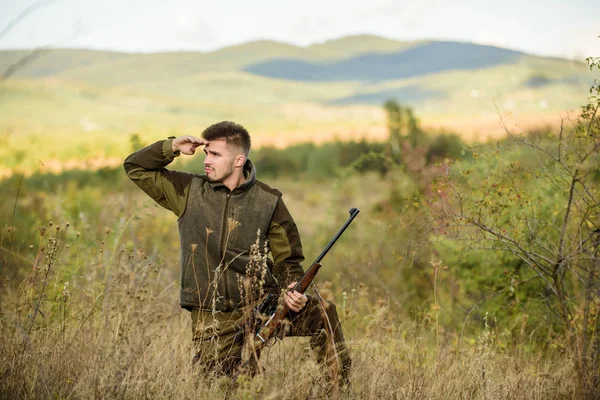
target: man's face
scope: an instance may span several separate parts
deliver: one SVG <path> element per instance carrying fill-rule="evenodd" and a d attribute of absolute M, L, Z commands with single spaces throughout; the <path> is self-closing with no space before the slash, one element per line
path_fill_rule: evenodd
<path fill-rule="evenodd" d="M 206 155 L 204 162 L 205 171 L 208 182 L 222 182 L 234 173 L 236 159 L 239 154 L 230 146 L 228 146 L 225 140 L 215 140 L 210 142 L 203 148 Z"/>

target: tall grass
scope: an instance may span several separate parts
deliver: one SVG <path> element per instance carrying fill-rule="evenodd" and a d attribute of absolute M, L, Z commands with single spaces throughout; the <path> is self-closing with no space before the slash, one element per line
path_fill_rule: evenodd
<path fill-rule="evenodd" d="M 1 396 L 5 398 L 205 398 L 224 397 L 228 392 L 228 379 L 202 375 L 198 367 L 192 366 L 191 329 L 189 315 L 176 306 L 176 288 L 164 265 L 141 252 L 120 250 L 108 255 L 111 265 L 95 264 L 103 248 L 87 249 L 82 264 L 92 263 L 82 276 L 67 283 L 57 280 L 66 258 L 68 240 L 61 228 L 52 233 L 38 253 L 39 264 L 33 265 L 30 276 L 15 289 L 7 291 L 2 300 Z M 574 368 L 561 355 L 539 356 L 517 350 L 526 344 L 526 336 L 509 349 L 498 347 L 498 333 L 485 322 L 476 336 L 459 345 L 456 333 L 440 333 L 432 321 L 411 321 L 390 311 L 390 306 L 384 300 L 374 303 L 369 300 L 368 288 L 364 286 L 338 296 L 337 301 L 353 359 L 352 385 L 342 398 L 424 398 L 541 399 L 573 397 L 574 393 L 572 383 Z M 267 370 L 251 381 L 242 382 L 230 395 L 235 398 L 323 398 L 331 394 L 322 369 L 314 362 L 306 339 L 286 339 L 265 352 L 262 361 Z M 322 291 L 326 297 L 333 295 L 324 287 Z"/>
<path fill-rule="evenodd" d="M 264 372 L 250 381 L 241 381 L 234 391 L 229 391 L 229 380 L 204 374 L 190 362 L 193 355 L 190 314 L 178 307 L 178 247 L 175 217 L 148 202 L 134 187 L 117 180 L 112 189 L 58 184 L 48 191 L 34 191 L 24 183 L 15 202 L 2 203 L 3 230 L 1 236 L 4 250 L 10 240 L 12 254 L 2 251 L 2 295 L 0 299 L 0 398 L 12 398 L 327 398 L 335 395 L 324 378 L 325 373 L 315 361 L 305 338 L 287 338 L 263 353 Z M 300 182 L 282 178 L 270 183 L 281 189 L 302 233 L 307 259 L 318 253 L 350 206 L 362 208 L 361 217 L 328 255 L 316 281 L 323 296 L 336 302 L 353 362 L 350 388 L 338 396 L 353 399 L 403 398 L 554 399 L 575 397 L 575 369 L 567 352 L 557 344 L 549 331 L 547 341 L 531 341 L 531 335 L 538 327 L 529 325 L 525 316 L 518 327 L 504 326 L 491 315 L 470 320 L 468 331 L 461 332 L 462 319 L 448 294 L 456 283 L 446 275 L 444 259 L 417 266 L 414 258 L 400 257 L 398 241 L 405 229 L 384 210 L 390 188 L 386 180 L 373 176 L 351 176 L 345 180 Z M 418 308 L 405 304 L 412 282 L 402 280 L 417 272 L 434 285 L 422 284 Z M 13 199 L 17 195 L 17 180 L 6 186 Z M 368 178 L 371 196 L 364 196 L 361 184 Z M 460 323 L 447 321 L 460 318 Z"/>

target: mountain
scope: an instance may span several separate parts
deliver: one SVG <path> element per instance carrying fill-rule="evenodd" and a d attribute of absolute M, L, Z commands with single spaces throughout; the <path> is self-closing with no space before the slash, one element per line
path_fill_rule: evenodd
<path fill-rule="evenodd" d="M 480 70 L 505 65 L 515 65 L 527 58 L 543 59 L 549 67 L 552 63 L 574 64 L 563 60 L 535 57 L 519 52 L 503 48 L 468 43 L 439 41 L 427 42 L 402 42 L 370 35 L 359 35 L 346 37 L 304 47 L 266 40 L 245 43 L 209 52 L 182 52 L 138 54 L 98 51 L 61 49 L 43 51 L 34 59 L 15 72 L 14 77 L 39 79 L 50 77 L 105 86 L 120 86 L 140 82 L 161 81 L 210 73 L 237 72 L 246 72 L 253 75 L 285 80 L 327 82 L 343 81 L 378 82 L 403 79 L 458 70 Z M 0 51 L 0 71 L 4 71 L 29 53 L 25 50 L 15 51 Z M 578 62 L 580 71 L 584 69 L 584 64 Z"/>
<path fill-rule="evenodd" d="M 357 56 L 362 54 L 377 53 L 391 53 L 417 45 L 422 42 L 409 42 L 394 40 L 372 35 L 351 35 L 344 37 L 310 45 L 308 49 L 315 53 L 320 55 L 321 59 L 326 60 L 331 60 L 348 58 Z"/>
<path fill-rule="evenodd" d="M 496 47 L 454 42 L 431 42 L 394 52 L 379 54 L 371 53 L 361 54 L 354 57 L 336 62 L 322 63 L 308 62 L 301 60 L 291 60 L 281 59 L 263 62 L 246 67 L 246 71 L 260 75 L 284 79 L 314 81 L 358 80 L 365 81 L 381 81 L 407 78 L 434 73 L 452 70 L 475 70 L 500 65 L 513 63 L 526 54 Z"/>
<path fill-rule="evenodd" d="M 152 69 L 154 76 L 181 76 L 177 73 L 189 68 L 189 73 L 241 70 L 251 65 L 276 59 L 319 60 L 339 60 L 367 53 L 383 53 L 395 51 L 412 46 L 412 42 L 402 42 L 369 35 L 350 36 L 305 47 L 301 47 L 269 40 L 254 41 L 227 47 L 210 52 L 175 52 L 140 54 L 78 49 L 46 49 L 15 73 L 15 77 L 37 78 L 58 75 L 88 80 L 94 73 L 104 75 L 109 71 L 113 73 L 124 69 L 139 70 Z M 0 71 L 4 71 L 24 57 L 30 54 L 32 50 L 0 50 Z"/>
<path fill-rule="evenodd" d="M 77 49 L 53 49 L 41 52 L 0 85 L 0 139 L 14 132 L 30 137 L 50 134 L 77 143 L 88 139 L 90 148 L 96 148 L 97 142 L 115 133 L 144 132 L 161 137 L 167 132 L 197 130 L 216 120 L 238 120 L 265 137 L 277 138 L 277 143 L 287 143 L 290 136 L 325 139 L 334 135 L 381 135 L 385 130 L 385 116 L 381 106 L 386 100 L 395 99 L 414 108 L 418 116 L 438 126 L 445 125 L 464 131 L 497 128 L 499 115 L 519 115 L 539 125 L 585 103 L 594 76 L 584 63 L 561 59 L 540 57 L 508 49 L 460 42 L 430 41 L 403 42 L 370 35 L 344 37 L 304 47 L 267 40 L 244 43 L 209 52 L 126 53 Z M 0 73 L 31 54 L 30 50 L 0 51 Z M 69 150 L 76 154 L 78 146 L 59 147 L 56 152 Z M 7 157 L 17 157 L 17 153 L 6 152 Z"/>
<path fill-rule="evenodd" d="M 186 79 L 197 81 L 201 76 L 213 76 L 217 74 L 228 74 L 229 78 L 236 76 L 229 86 L 239 81 L 239 74 L 246 74 L 278 80 L 304 82 L 330 83 L 335 82 L 359 82 L 362 86 L 380 82 L 389 82 L 456 71 L 481 71 L 503 66 L 516 65 L 535 70 L 528 84 L 530 88 L 550 84 L 555 81 L 580 83 L 586 65 L 565 60 L 536 57 L 508 49 L 469 43 L 433 41 L 429 42 L 403 42 L 370 35 L 351 36 L 303 47 L 267 40 L 249 42 L 209 52 L 182 52 L 139 54 L 83 50 L 59 49 L 45 51 L 16 71 L 13 78 L 52 78 L 68 81 L 82 82 L 90 85 L 114 87 L 140 87 L 144 85 L 152 91 L 154 85 L 163 86 L 163 82 Z M 4 71 L 28 54 L 26 50 L 16 51 L 0 51 L 0 71 Z M 436 94 L 431 91 L 421 91 L 418 98 Z M 373 98 L 357 96 L 356 100 Z"/>
<path fill-rule="evenodd" d="M 129 57 L 128 54 L 116 52 L 87 50 L 79 49 L 46 49 L 34 54 L 32 50 L 0 50 L 0 72 L 4 72 L 12 66 L 22 60 L 33 55 L 32 59 L 16 70 L 12 77 L 37 78 L 42 78 L 57 75 L 69 70 L 95 65 L 102 64 L 116 60 Z"/>

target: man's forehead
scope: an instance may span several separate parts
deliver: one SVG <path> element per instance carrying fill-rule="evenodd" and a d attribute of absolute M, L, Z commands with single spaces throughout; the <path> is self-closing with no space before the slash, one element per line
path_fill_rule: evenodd
<path fill-rule="evenodd" d="M 208 142 L 205 146 L 205 148 L 221 149 L 225 149 L 227 145 L 227 143 L 225 139 L 216 139 Z"/>
<path fill-rule="evenodd" d="M 218 138 L 220 139 L 215 139 L 208 142 L 205 146 L 205 151 L 211 150 L 212 151 L 225 154 L 232 154 L 234 155 L 243 153 L 243 149 L 237 146 L 227 142 L 226 138 Z"/>

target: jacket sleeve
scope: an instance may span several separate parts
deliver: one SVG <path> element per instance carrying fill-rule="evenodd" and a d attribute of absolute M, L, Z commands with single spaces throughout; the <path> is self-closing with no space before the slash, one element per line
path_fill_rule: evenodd
<path fill-rule="evenodd" d="M 299 233 L 296 225 L 293 219 L 280 196 L 270 223 L 268 235 L 269 242 L 274 264 L 272 272 L 281 287 L 287 287 L 291 282 L 299 280 L 304 273 L 301 264 L 304 260 Z"/>
<path fill-rule="evenodd" d="M 172 211 L 179 217 L 184 213 L 190 185 L 193 175 L 188 173 L 177 171 L 172 171 L 164 168 L 169 164 L 180 154 L 173 153 L 172 146 L 173 137 L 166 140 L 159 141 L 140 150 L 128 156 L 124 162 L 124 167 L 128 177 L 147 194 L 161 206 Z"/>

